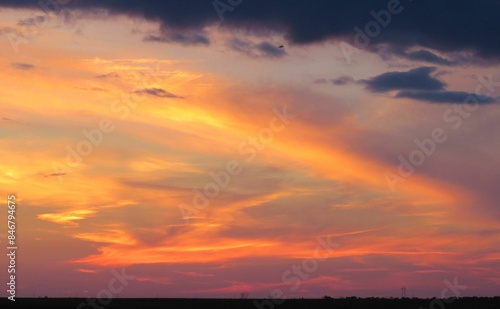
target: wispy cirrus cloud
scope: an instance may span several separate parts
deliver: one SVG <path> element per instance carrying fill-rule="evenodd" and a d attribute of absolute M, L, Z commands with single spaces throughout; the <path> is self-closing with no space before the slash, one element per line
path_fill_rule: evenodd
<path fill-rule="evenodd" d="M 40 214 L 36 217 L 39 219 L 49 221 L 60 224 L 68 226 L 79 226 L 75 221 L 83 220 L 93 215 L 97 212 L 93 210 L 72 210 L 70 211 L 55 213 Z"/>
<path fill-rule="evenodd" d="M 235 37 L 227 42 L 229 47 L 233 50 L 247 55 L 251 57 L 258 58 L 278 58 L 285 57 L 286 53 L 283 47 L 273 44 L 267 41 L 257 43 L 247 40 L 243 40 Z"/>
<path fill-rule="evenodd" d="M 394 60 L 394 58 L 398 58 L 408 60 L 414 62 L 421 62 L 430 64 L 444 66 L 456 66 L 466 64 L 471 60 L 469 56 L 459 53 L 449 53 L 446 57 L 441 55 L 435 51 L 418 47 L 413 47 L 405 48 L 397 45 L 395 46 L 389 46 L 386 45 L 374 48 L 383 60 Z"/>
<path fill-rule="evenodd" d="M 355 82 L 354 78 L 350 76 L 346 75 L 344 75 L 337 78 L 331 80 L 331 82 L 335 85 L 344 85 L 349 84 Z"/>
<path fill-rule="evenodd" d="M 32 64 L 26 63 L 14 63 L 10 64 L 15 68 L 21 70 L 31 70 L 35 68 L 36 67 Z"/>
<path fill-rule="evenodd" d="M 421 61 L 439 65 L 452 66 L 457 64 L 457 62 L 452 60 L 447 59 L 439 56 L 432 52 L 427 50 L 419 49 L 421 50 L 411 51 L 404 50 L 398 51 L 397 55 L 406 59 L 413 61 Z"/>

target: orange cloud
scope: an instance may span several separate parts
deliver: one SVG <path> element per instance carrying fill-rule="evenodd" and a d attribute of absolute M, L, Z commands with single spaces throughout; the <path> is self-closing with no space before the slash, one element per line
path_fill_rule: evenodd
<path fill-rule="evenodd" d="M 69 226 L 73 226 L 75 227 L 79 225 L 75 221 L 86 219 L 97 212 L 93 210 L 73 210 L 70 211 L 59 213 L 41 214 L 36 217 L 40 219 L 48 221 Z"/>

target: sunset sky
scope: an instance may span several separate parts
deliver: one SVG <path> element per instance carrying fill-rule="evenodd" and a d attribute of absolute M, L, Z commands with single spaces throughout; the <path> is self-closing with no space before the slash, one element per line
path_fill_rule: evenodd
<path fill-rule="evenodd" d="M 0 0 L 0 191 L 6 206 L 8 194 L 17 194 L 18 296 L 96 297 L 118 271 L 134 277 L 116 297 L 238 297 L 245 291 L 251 297 L 266 297 L 279 289 L 285 297 L 359 296 L 398 297 L 404 285 L 410 297 L 454 296 L 446 283 L 459 281 L 461 296 L 492 296 L 500 294 L 500 40 L 500 2 L 484 0 L 390 1 L 220 0 L 135 1 L 62 0 L 54 1 Z M 0 216 L 0 243 L 6 247 L 6 207 Z M 7 259 L 1 259 L 0 281 L 7 282 Z"/>

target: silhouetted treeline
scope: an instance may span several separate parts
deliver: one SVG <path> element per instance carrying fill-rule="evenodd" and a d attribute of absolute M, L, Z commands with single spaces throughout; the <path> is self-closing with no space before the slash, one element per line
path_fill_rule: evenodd
<path fill-rule="evenodd" d="M 86 309 L 90 308 L 103 309 L 154 309 L 158 308 L 179 309 L 206 309 L 210 308 L 225 309 L 437 309 L 500 309 L 500 297 L 488 298 L 470 297 L 466 298 L 441 300 L 435 299 L 406 298 L 402 299 L 372 298 L 360 298 L 352 297 L 337 299 L 326 297 L 322 299 L 198 299 L 128 299 L 124 298 L 105 300 L 70 298 L 32 298 L 18 299 L 14 302 L 6 299 L 0 300 L 0 308 L 23 308 L 52 309 L 60 308 L 69 309 Z"/>

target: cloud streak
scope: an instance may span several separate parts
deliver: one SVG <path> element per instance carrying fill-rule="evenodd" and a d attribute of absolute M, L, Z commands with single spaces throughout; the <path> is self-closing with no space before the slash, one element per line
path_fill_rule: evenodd
<path fill-rule="evenodd" d="M 360 83 L 366 85 L 366 89 L 372 92 L 379 93 L 384 93 L 392 91 L 398 91 L 394 98 L 405 98 L 434 103 L 465 103 L 468 99 L 472 103 L 476 102 L 480 104 L 488 104 L 498 102 L 498 99 L 484 95 L 477 95 L 472 93 L 457 91 L 449 91 L 445 90 L 446 84 L 435 77 L 430 75 L 437 69 L 434 67 L 421 67 L 404 72 L 387 72 L 371 78 L 367 80 L 360 81 Z"/>
<path fill-rule="evenodd" d="M 279 58 L 283 57 L 287 54 L 284 49 L 269 42 L 265 41 L 259 43 L 255 43 L 250 41 L 237 38 L 233 38 L 226 44 L 233 50 L 247 55 L 251 57 L 258 58 Z"/>
<path fill-rule="evenodd" d="M 153 96 L 161 98 L 180 98 L 180 97 L 165 90 L 160 88 L 146 88 L 144 89 L 135 91 L 135 93 L 143 94 L 147 94 Z"/>
<path fill-rule="evenodd" d="M 362 83 L 366 84 L 367 89 L 373 92 L 385 92 L 395 90 L 425 90 L 429 91 L 436 90 L 442 90 L 446 84 L 429 75 L 437 68 L 429 67 L 421 67 L 405 72 L 387 72 L 364 81 Z"/>
<path fill-rule="evenodd" d="M 473 93 L 462 92 L 452 91 L 401 91 L 396 94 L 396 98 L 408 98 L 423 101 L 435 103 L 463 103 L 468 101 L 466 100 L 471 100 L 471 104 L 476 101 L 481 104 L 489 104 L 494 103 L 499 101 L 494 98 L 487 96 L 477 95 Z"/>
<path fill-rule="evenodd" d="M 35 68 L 36 67 L 32 64 L 26 63 L 12 63 L 11 65 L 15 68 L 21 70 L 31 70 Z"/>

